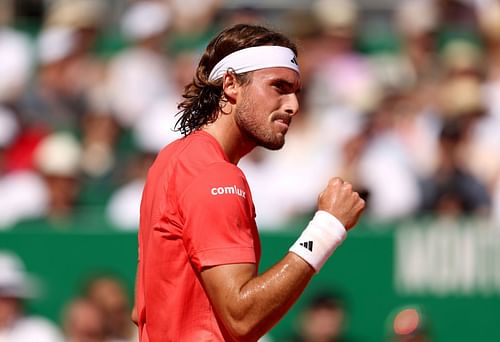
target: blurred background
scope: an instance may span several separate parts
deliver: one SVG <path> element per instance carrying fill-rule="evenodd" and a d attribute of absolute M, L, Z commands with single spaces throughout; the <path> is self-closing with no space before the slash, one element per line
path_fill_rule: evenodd
<path fill-rule="evenodd" d="M 173 129 L 183 88 L 191 79 L 199 58 L 209 40 L 223 28 L 236 23 L 260 23 L 288 34 L 298 42 L 303 86 L 300 115 L 294 119 L 284 148 L 276 153 L 257 148 L 240 163 L 252 189 L 263 246 L 262 271 L 283 256 L 315 211 L 316 197 L 333 174 L 350 181 L 368 202 L 365 217 L 284 320 L 264 338 L 269 341 L 500 341 L 500 153 L 500 0 L 182 0 L 0 0 L 0 341 L 136 341 L 136 331 L 129 321 L 136 262 L 140 195 L 147 170 L 160 148 L 180 136 Z"/>

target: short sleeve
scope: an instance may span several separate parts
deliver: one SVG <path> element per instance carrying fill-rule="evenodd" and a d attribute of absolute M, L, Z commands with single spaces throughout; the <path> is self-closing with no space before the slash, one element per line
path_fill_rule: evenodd
<path fill-rule="evenodd" d="M 183 238 L 185 247 L 191 261 L 199 271 L 204 267 L 237 263 L 257 263 L 255 248 L 256 227 L 253 212 L 253 205 L 248 184 L 242 172 L 233 165 L 225 163 L 217 163 L 211 165 L 186 188 L 179 200 L 181 214 L 184 220 Z"/>

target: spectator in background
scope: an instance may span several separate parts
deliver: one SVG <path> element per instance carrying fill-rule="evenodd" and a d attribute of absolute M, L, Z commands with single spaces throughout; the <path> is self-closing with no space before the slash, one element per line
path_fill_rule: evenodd
<path fill-rule="evenodd" d="M 14 228 L 20 229 L 33 228 L 39 229 L 44 228 L 75 229 L 76 216 L 79 212 L 77 202 L 80 186 L 80 168 L 81 148 L 79 143 L 70 133 L 58 132 L 46 136 L 36 147 L 33 155 L 36 173 L 33 177 L 37 180 L 24 185 L 24 194 L 29 197 L 29 202 L 31 207 L 37 208 L 36 216 L 31 214 L 21 218 Z M 13 202 L 12 205 L 18 202 Z"/>
<path fill-rule="evenodd" d="M 42 30 L 38 37 L 38 47 L 39 69 L 35 80 L 21 102 L 21 113 L 26 121 L 32 125 L 36 123 L 43 125 L 49 130 L 56 129 L 68 129 L 78 131 L 81 118 L 86 111 L 88 91 L 102 78 L 101 65 L 93 55 L 91 49 L 97 33 L 104 10 L 102 2 L 94 0 L 58 0 L 53 3 L 49 10 Z"/>
<path fill-rule="evenodd" d="M 112 342 L 105 339 L 105 325 L 106 317 L 103 316 L 101 312 L 93 303 L 86 299 L 80 298 L 74 299 L 68 304 L 63 313 L 63 326 L 66 342 Z"/>
<path fill-rule="evenodd" d="M 0 97 L 0 104 L 12 104 L 22 95 L 30 79 L 32 68 L 32 61 L 33 53 L 31 43 L 26 35 L 9 27 L 10 18 L 9 11 L 0 5 Z"/>
<path fill-rule="evenodd" d="M 79 197 L 81 204 L 87 206 L 104 206 L 112 192 L 116 183 L 115 178 L 118 169 L 123 166 L 122 159 L 126 158 L 129 152 L 122 156 L 119 149 L 119 145 L 122 131 L 113 115 L 108 111 L 95 108 L 90 104 L 89 110 L 83 117 L 81 125 L 81 160 L 82 182 L 82 190 Z"/>
<path fill-rule="evenodd" d="M 70 134 L 61 132 L 52 134 L 43 139 L 40 143 L 35 152 L 35 162 L 38 170 L 44 178 L 47 188 L 46 209 L 45 216 L 47 220 L 55 225 L 62 224 L 63 226 L 70 220 L 75 213 L 75 205 L 79 191 L 79 187 L 81 148 L 77 140 Z"/>
<path fill-rule="evenodd" d="M 47 131 L 54 129 L 66 129 L 77 130 L 79 119 L 84 111 L 84 101 L 80 93 L 73 93 L 71 82 L 68 76 L 69 64 L 76 47 L 76 34 L 74 30 L 69 28 L 46 28 L 39 34 L 37 42 L 39 64 L 35 79 L 31 84 L 20 103 L 21 116 L 23 121 L 30 126 L 41 126 Z"/>
<path fill-rule="evenodd" d="M 337 294 L 326 293 L 316 295 L 308 304 L 300 315 L 300 328 L 299 337 L 291 340 L 298 342 L 343 342 L 354 341 L 347 337 L 345 333 L 346 314 L 346 309 L 344 299 Z"/>
<path fill-rule="evenodd" d="M 172 40 L 169 45 L 174 51 L 187 49 L 202 52 L 204 48 L 211 38 L 215 35 L 218 28 L 216 17 L 223 2 L 222 0 L 208 0 L 204 1 L 192 0 L 163 0 L 170 5 L 172 12 L 172 16 L 173 20 L 172 25 L 173 33 Z"/>
<path fill-rule="evenodd" d="M 458 147 L 463 141 L 463 133 L 457 123 L 447 123 L 443 128 L 440 138 L 440 148 L 441 160 L 435 175 L 430 181 L 430 186 L 427 201 L 429 202 L 424 202 L 424 209 L 433 213 L 444 216 L 458 217 L 464 215 L 477 214 L 483 216 L 488 216 L 490 205 L 490 197 L 487 190 L 483 184 L 463 167 L 460 162 L 460 153 Z"/>
<path fill-rule="evenodd" d="M 133 342 L 138 341 L 138 334 L 136 326 L 132 322 L 130 318 L 131 308 L 128 295 L 122 281 L 115 277 L 108 275 L 96 277 L 90 280 L 85 289 L 84 297 L 98 309 L 104 319 L 104 333 L 106 341 L 121 342 Z"/>
<path fill-rule="evenodd" d="M 0 208 L 0 230 L 9 228 L 22 220 L 43 216 L 45 209 L 44 199 L 46 198 L 46 188 L 44 182 L 40 176 L 32 170 L 26 169 L 9 169 L 9 157 L 11 157 L 12 147 L 19 136 L 21 129 L 16 116 L 9 108 L 0 106 Z"/>
<path fill-rule="evenodd" d="M 470 164 L 481 163 L 475 168 L 482 173 L 484 179 L 491 189 L 492 193 L 492 217 L 494 222 L 500 223 L 500 158 L 498 152 L 500 149 L 500 124 L 500 3 L 497 1 L 488 1 L 486 6 L 480 7 L 478 11 L 479 26 L 481 35 L 485 48 L 485 59 L 482 61 L 485 65 L 485 82 L 483 87 L 486 105 L 489 110 L 488 115 L 477 131 L 476 137 L 479 143 L 476 146 L 476 155 L 481 157 Z"/>
<path fill-rule="evenodd" d="M 435 171 L 431 178 L 426 180 L 424 188 L 424 210 L 429 210 L 438 214 L 443 214 L 447 216 L 459 216 L 465 214 L 474 214 L 487 216 L 491 207 L 491 196 L 484 182 L 473 173 L 468 160 L 475 157 L 471 155 L 474 133 L 478 124 L 484 117 L 485 110 L 481 95 L 480 84 L 476 77 L 459 75 L 449 78 L 443 85 L 440 97 L 440 107 L 443 118 L 443 124 L 439 138 L 439 160 Z"/>
<path fill-rule="evenodd" d="M 35 297 L 35 290 L 33 281 L 26 272 L 22 261 L 15 255 L 6 251 L 0 251 L 0 341 L 11 342 L 25 342 L 29 341 L 46 342 L 62 342 L 63 340 L 61 333 L 55 325 L 42 317 L 30 316 L 24 312 L 24 304 L 26 300 Z"/>
<path fill-rule="evenodd" d="M 344 156 L 345 168 L 341 174 L 354 182 L 355 186 L 369 194 L 369 198 L 367 207 L 370 214 L 373 218 L 384 220 L 398 219 L 410 216 L 420 207 L 421 195 L 417 175 L 412 165 L 413 159 L 409 148 L 406 144 L 408 140 L 408 136 L 403 135 L 402 130 L 397 129 L 398 123 L 412 116 L 411 99 L 404 93 L 395 93 L 386 96 L 376 110 L 370 116 L 363 131 L 351 139 L 345 144 Z M 390 186 L 385 182 L 390 179 Z"/>
<path fill-rule="evenodd" d="M 321 50 L 317 53 L 315 66 L 309 87 L 310 104 L 317 115 L 331 116 L 341 110 L 348 111 L 354 119 L 372 109 L 376 105 L 380 95 L 380 91 L 370 66 L 365 57 L 355 50 L 355 43 L 358 31 L 359 10 L 355 2 L 346 0 L 319 0 L 314 2 L 313 13 L 321 25 L 320 38 L 318 42 Z M 343 133 L 333 125 L 328 126 L 333 135 Z M 341 119 L 343 127 L 350 123 L 348 116 Z"/>
<path fill-rule="evenodd" d="M 437 53 L 436 31 L 438 27 L 438 9 L 435 1 L 429 0 L 405 0 L 397 2 L 394 15 L 395 27 L 401 38 L 401 42 L 402 56 L 409 65 L 417 80 L 427 82 L 429 78 L 433 79 L 439 71 L 436 51 Z"/>
<path fill-rule="evenodd" d="M 74 45 L 72 51 L 72 56 L 67 66 L 66 75 L 68 79 L 69 87 L 68 91 L 72 94 L 83 94 L 83 96 L 98 82 L 103 78 L 103 63 L 95 56 L 94 49 L 99 35 L 106 18 L 107 12 L 106 2 L 98 0 L 56 0 L 51 3 L 49 7 L 45 22 L 45 28 L 50 29 L 70 29 L 74 34 Z"/>
<path fill-rule="evenodd" d="M 165 97 L 172 98 L 178 94 L 173 86 L 172 66 L 166 57 L 164 49 L 166 36 L 172 22 L 172 13 L 165 3 L 160 1 L 138 1 L 131 4 L 124 13 L 121 23 L 122 30 L 125 36 L 132 45 L 112 58 L 109 65 L 106 86 L 106 91 L 109 97 L 111 108 L 116 115 L 118 123 L 128 129 L 141 120 L 150 105 Z"/>

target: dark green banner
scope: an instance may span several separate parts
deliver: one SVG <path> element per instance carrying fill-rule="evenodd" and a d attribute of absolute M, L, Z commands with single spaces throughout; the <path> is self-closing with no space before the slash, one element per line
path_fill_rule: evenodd
<path fill-rule="evenodd" d="M 381 226 L 374 230 L 361 227 L 351 233 L 343 245 L 339 248 L 312 282 L 299 301 L 271 333 L 272 341 L 283 341 L 294 333 L 297 326 L 297 316 L 300 311 L 316 293 L 329 290 L 342 293 L 348 305 L 348 333 L 359 341 L 387 341 L 387 318 L 395 309 L 406 305 L 417 304 L 424 310 L 434 341 L 500 341 L 500 231 L 476 222 L 459 224 L 433 221 L 403 224 L 394 230 Z M 67 301 L 78 294 L 86 280 L 94 274 L 110 272 L 124 279 L 132 296 L 137 251 L 136 235 L 132 233 L 92 232 L 30 232 L 15 231 L 0 233 L 0 249 L 14 251 L 23 259 L 29 272 L 40 278 L 43 291 L 41 297 L 29 303 L 29 310 L 59 322 L 62 308 Z M 263 257 L 260 272 L 264 271 L 285 254 L 298 235 L 298 231 L 290 230 L 286 232 L 262 232 Z"/>

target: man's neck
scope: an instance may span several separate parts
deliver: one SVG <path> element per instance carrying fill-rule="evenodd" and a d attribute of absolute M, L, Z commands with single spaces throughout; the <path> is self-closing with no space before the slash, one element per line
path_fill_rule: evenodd
<path fill-rule="evenodd" d="M 217 140 L 231 163 L 236 165 L 242 157 L 249 153 L 256 146 L 253 142 L 248 140 L 242 133 L 238 126 L 236 124 L 232 115 L 222 114 L 215 122 L 205 126 L 202 130 L 212 135 Z"/>

